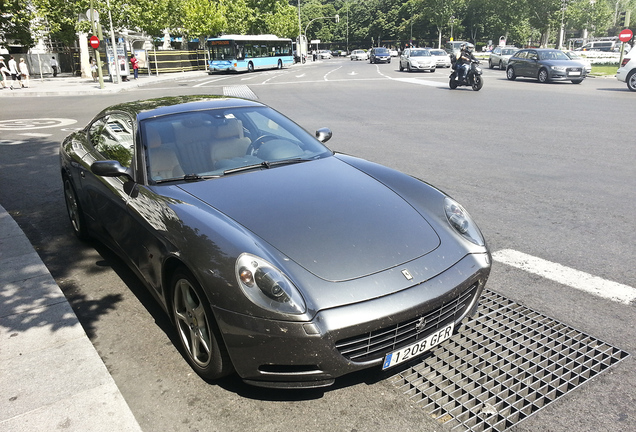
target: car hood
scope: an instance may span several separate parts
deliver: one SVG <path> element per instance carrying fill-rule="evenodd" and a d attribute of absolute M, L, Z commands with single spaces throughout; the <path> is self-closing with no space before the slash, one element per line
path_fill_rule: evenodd
<path fill-rule="evenodd" d="M 231 218 L 316 276 L 329 281 L 341 281 L 354 279 L 387 270 L 427 254 L 439 246 L 441 240 L 424 217 L 396 193 L 370 176 L 334 156 L 323 159 L 236 174 L 208 181 L 181 185 L 181 188 L 201 201 Z"/>

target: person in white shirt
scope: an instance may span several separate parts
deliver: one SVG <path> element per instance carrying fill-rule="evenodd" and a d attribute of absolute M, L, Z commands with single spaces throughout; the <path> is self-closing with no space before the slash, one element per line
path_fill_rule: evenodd
<path fill-rule="evenodd" d="M 15 60 L 13 56 L 10 56 L 10 59 L 8 65 L 11 74 L 12 80 L 10 86 L 11 89 L 14 89 L 13 85 L 15 81 L 18 81 L 20 85 L 20 88 L 24 87 L 24 86 L 21 80 L 21 75 L 18 70 L 17 62 Z"/>
<path fill-rule="evenodd" d="M 58 72 L 58 63 L 54 56 L 53 56 L 50 62 L 51 67 L 53 70 L 53 77 L 56 77 Z"/>
<path fill-rule="evenodd" d="M 4 57 L 0 55 L 0 75 L 1 79 L 0 83 L 1 83 L 3 89 L 7 87 L 6 76 L 11 74 L 10 73 L 10 72 L 6 65 L 4 61 Z"/>
<path fill-rule="evenodd" d="M 29 87 L 29 76 L 30 76 L 27 64 L 25 62 L 24 58 L 20 58 L 19 69 L 19 71 L 24 81 L 23 87 Z"/>

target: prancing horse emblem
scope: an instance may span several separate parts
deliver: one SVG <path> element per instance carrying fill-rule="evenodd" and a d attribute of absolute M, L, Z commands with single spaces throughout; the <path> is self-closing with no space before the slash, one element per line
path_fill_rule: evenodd
<path fill-rule="evenodd" d="M 402 270 L 402 273 L 407 280 L 412 280 L 413 278 L 413 277 L 407 269 L 403 269 L 405 270 Z"/>

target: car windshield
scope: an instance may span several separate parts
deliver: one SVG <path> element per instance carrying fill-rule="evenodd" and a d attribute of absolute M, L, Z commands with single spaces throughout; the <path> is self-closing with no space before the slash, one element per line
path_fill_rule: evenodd
<path fill-rule="evenodd" d="M 149 179 L 156 183 L 177 180 L 196 180 L 212 177 L 217 177 L 247 169 L 268 168 L 284 164 L 316 159 L 332 155 L 331 151 L 298 125 L 271 108 L 258 106 L 254 107 L 229 108 L 171 114 L 145 120 L 140 123 L 141 136 L 147 158 L 146 163 Z"/>
<path fill-rule="evenodd" d="M 515 49 L 503 49 L 501 52 L 502 55 L 510 55 L 514 54 L 517 50 Z"/>
<path fill-rule="evenodd" d="M 411 56 L 429 56 L 431 55 L 429 51 L 427 50 L 413 50 L 411 54 Z"/>
<path fill-rule="evenodd" d="M 560 51 L 555 50 L 553 51 L 540 51 L 539 54 L 540 60 L 570 60 L 564 53 Z"/>
<path fill-rule="evenodd" d="M 387 54 L 389 53 L 388 49 L 384 48 L 377 48 L 375 51 L 376 54 Z"/>
<path fill-rule="evenodd" d="M 448 54 L 443 50 L 430 50 L 430 52 L 432 55 L 439 56 L 444 56 Z"/>

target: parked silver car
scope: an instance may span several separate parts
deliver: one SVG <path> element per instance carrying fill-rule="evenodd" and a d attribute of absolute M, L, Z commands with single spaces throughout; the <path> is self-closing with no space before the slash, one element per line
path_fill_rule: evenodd
<path fill-rule="evenodd" d="M 421 70 L 426 70 L 434 73 L 437 65 L 436 57 L 432 56 L 429 50 L 421 48 L 413 48 L 411 49 L 407 49 L 401 54 L 400 61 L 399 70 L 404 72 L 405 68 L 409 72 Z"/>
<path fill-rule="evenodd" d="M 497 45 L 490 54 L 489 61 L 489 68 L 492 69 L 496 66 L 501 70 L 505 69 L 508 63 L 509 58 L 516 52 L 520 49 L 513 46 L 506 46 L 502 47 Z"/>

